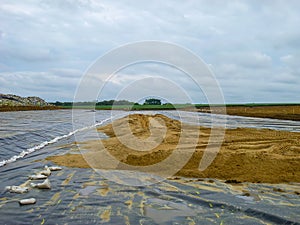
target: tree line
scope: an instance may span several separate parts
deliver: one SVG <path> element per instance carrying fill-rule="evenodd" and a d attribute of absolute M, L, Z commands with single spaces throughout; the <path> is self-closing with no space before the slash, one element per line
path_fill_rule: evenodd
<path fill-rule="evenodd" d="M 89 105 L 103 106 L 122 105 L 140 105 L 140 104 L 136 102 L 132 102 L 127 100 L 103 100 L 105 101 L 93 102 L 75 102 L 77 103 L 69 102 L 63 102 L 57 101 L 50 104 L 57 106 L 71 106 L 75 105 L 82 106 L 91 106 Z M 143 104 L 144 105 L 162 105 L 162 103 L 160 99 L 150 98 L 151 99 L 146 99 Z"/>

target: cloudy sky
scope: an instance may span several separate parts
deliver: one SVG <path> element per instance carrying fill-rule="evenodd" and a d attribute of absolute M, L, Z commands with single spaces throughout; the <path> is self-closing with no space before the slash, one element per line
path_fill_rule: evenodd
<path fill-rule="evenodd" d="M 20 1 L 0 0 L 0 93 L 11 93 L 24 96 L 37 95 L 49 101 L 68 101 L 73 100 L 76 89 L 84 73 L 95 60 L 109 51 L 130 42 L 153 40 L 169 42 L 185 47 L 204 60 L 215 75 L 223 92 L 225 101 L 229 103 L 244 102 L 299 102 L 300 92 L 300 0 L 247 0 L 229 0 L 225 1 L 211 0 L 178 1 L 174 0 L 156 1 L 66 0 L 24 0 Z M 185 74 L 172 67 L 156 63 L 145 63 L 138 65 L 134 65 L 117 72 L 115 76 L 107 82 L 106 88 L 99 99 L 112 99 L 131 84 L 131 90 L 126 93 L 126 98 L 137 97 L 141 98 L 145 95 L 160 96 L 171 101 L 186 101 L 176 97 L 174 82 L 183 89 L 192 102 L 205 102 L 205 96 L 192 82 L 185 78 Z M 167 79 L 177 74 L 171 85 Z"/>

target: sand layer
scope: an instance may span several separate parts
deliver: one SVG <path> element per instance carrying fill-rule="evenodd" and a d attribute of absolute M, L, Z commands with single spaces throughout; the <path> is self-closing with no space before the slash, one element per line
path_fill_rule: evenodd
<path fill-rule="evenodd" d="M 208 128 L 198 127 L 184 124 L 184 128 L 188 135 L 184 136 L 182 141 L 180 138 L 183 127 L 182 123 L 162 115 L 151 116 L 147 115 L 135 114 L 115 121 L 111 124 L 99 128 L 99 132 L 103 132 L 110 137 L 106 139 L 81 143 L 80 146 L 86 150 L 83 154 L 68 154 L 48 157 L 48 159 L 59 165 L 71 167 L 89 168 L 91 164 L 95 168 L 103 168 L 105 164 L 112 164 L 113 162 L 105 162 L 98 160 L 99 156 L 99 152 L 103 152 L 104 148 L 117 160 L 121 162 L 117 169 L 126 169 L 125 164 L 135 166 L 139 168 L 156 164 L 171 156 L 175 148 L 179 149 L 176 155 L 177 159 L 169 162 L 167 167 L 172 167 L 176 165 L 178 160 L 193 152 L 187 163 L 174 175 L 178 176 L 202 178 L 215 178 L 235 182 L 254 182 L 273 183 L 300 182 L 300 134 L 296 133 L 263 129 L 251 129 L 247 128 L 227 129 L 221 148 L 217 156 L 212 163 L 206 170 L 202 171 L 198 169 L 200 161 L 207 146 L 209 136 L 212 131 Z M 127 127 L 128 123 L 131 131 L 135 138 L 130 137 Z M 148 147 L 160 143 L 160 144 L 149 150 Z M 193 143 L 197 143 L 194 152 Z M 139 150 L 142 144 L 145 150 Z M 150 138 L 150 145 L 145 141 Z M 167 130 L 163 129 L 165 123 Z M 99 147 L 99 141 L 103 146 Z M 218 137 L 213 137 L 213 140 Z"/>

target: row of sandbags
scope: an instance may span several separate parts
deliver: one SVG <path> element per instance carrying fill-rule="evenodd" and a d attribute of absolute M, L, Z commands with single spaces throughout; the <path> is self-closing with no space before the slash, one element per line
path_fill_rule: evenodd
<path fill-rule="evenodd" d="M 44 178 L 44 181 L 40 183 L 30 183 L 30 186 L 33 188 L 46 189 L 51 189 L 51 185 L 48 177 L 51 175 L 52 171 L 57 171 L 62 169 L 61 167 L 55 166 L 49 167 L 46 165 L 43 170 L 36 174 L 28 177 L 31 180 L 43 180 Z M 8 186 L 6 187 L 6 191 L 8 191 L 11 193 L 16 193 L 20 194 L 29 192 L 29 188 L 21 185 L 22 186 Z M 19 200 L 19 204 L 22 205 L 34 204 L 36 203 L 36 199 L 34 198 L 29 198 L 27 199 L 23 199 Z"/>

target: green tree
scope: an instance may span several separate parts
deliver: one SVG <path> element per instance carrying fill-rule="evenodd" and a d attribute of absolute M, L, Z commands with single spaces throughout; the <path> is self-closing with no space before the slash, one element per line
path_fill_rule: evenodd
<path fill-rule="evenodd" d="M 144 105 L 161 105 L 161 100 L 159 99 L 152 98 L 150 99 L 146 99 L 144 103 Z"/>

